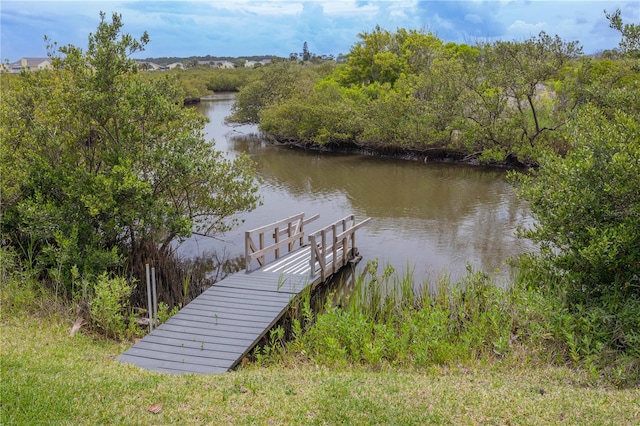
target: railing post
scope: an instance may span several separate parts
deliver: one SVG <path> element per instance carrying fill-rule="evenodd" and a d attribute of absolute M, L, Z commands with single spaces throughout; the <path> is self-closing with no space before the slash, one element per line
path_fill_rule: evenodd
<path fill-rule="evenodd" d="M 300 247 L 302 247 L 304 244 L 304 216 L 299 219 L 299 224 L 298 228 L 301 235 L 299 242 Z"/>
<path fill-rule="evenodd" d="M 322 230 L 321 235 L 321 246 L 320 253 L 319 253 L 322 258 L 322 261 L 320 262 L 321 270 L 321 278 L 324 282 L 326 275 L 326 261 L 327 263 L 326 256 L 326 251 L 327 247 L 326 240 L 326 230 Z"/>
<path fill-rule="evenodd" d="M 264 247 L 264 232 L 260 232 L 259 235 L 259 250 L 262 250 Z M 257 259 L 259 264 L 262 266 L 264 266 L 265 260 L 264 254 Z"/>
<path fill-rule="evenodd" d="M 348 234 L 343 236 L 342 244 L 343 254 L 341 262 L 341 266 L 347 265 L 346 264 L 348 257 L 348 252 L 349 246 L 348 244 L 349 238 Z M 349 224 L 348 220 L 352 218 L 352 216 L 345 218 L 342 223 L 343 226 L 342 233 L 345 234 L 347 230 L 351 227 Z"/>
<path fill-rule="evenodd" d="M 310 273 L 312 276 L 315 275 L 315 264 L 316 260 L 315 258 L 317 246 L 316 241 L 315 235 L 311 235 L 310 237 L 309 235 L 310 245 Z"/>
<path fill-rule="evenodd" d="M 250 233 L 250 231 L 245 231 L 245 270 L 248 272 L 250 269 L 251 260 L 250 245 L 251 238 Z"/>
<path fill-rule="evenodd" d="M 356 246 L 355 237 L 356 233 L 354 229 L 350 234 L 351 244 L 349 251 L 349 260 L 350 260 L 353 253 L 352 251 L 354 250 Z M 355 217 L 356 216 L 352 215 L 350 216 L 351 220 L 351 226 L 349 227 L 354 228 L 355 226 Z M 346 260 L 345 263 L 346 265 Z"/>
<path fill-rule="evenodd" d="M 279 241 L 279 229 L 277 226 L 274 230 L 274 242 L 277 244 Z M 277 259 L 279 258 L 280 250 L 281 249 L 277 248 L 275 250 L 275 258 Z"/>
<path fill-rule="evenodd" d="M 337 227 L 335 223 L 332 226 L 332 254 L 333 258 L 332 265 L 332 273 L 336 273 L 337 253 L 337 248 L 338 250 L 337 243 L 338 243 L 337 236 Z"/>

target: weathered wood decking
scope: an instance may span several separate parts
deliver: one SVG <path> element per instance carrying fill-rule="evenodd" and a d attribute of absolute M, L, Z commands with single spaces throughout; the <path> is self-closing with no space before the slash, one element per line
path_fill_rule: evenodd
<path fill-rule="evenodd" d="M 304 220 L 304 215 L 300 214 L 280 222 L 247 233 L 247 270 L 229 276 L 212 286 L 177 313 L 117 358 L 121 361 L 147 369 L 177 374 L 189 373 L 212 374 L 229 371 L 241 361 L 284 314 L 290 302 L 309 286 L 315 286 L 358 256 L 355 247 L 355 231 L 367 221 L 356 225 L 353 215 L 308 236 L 312 244 L 303 245 L 303 226 L 315 218 Z M 275 242 L 265 246 L 264 236 L 270 233 Z M 262 265 L 259 269 L 251 270 L 251 262 L 254 258 Z M 260 242 L 256 245 L 252 241 L 252 233 L 257 235 Z M 270 253 L 275 258 L 267 264 L 265 259 Z M 287 254 L 280 256 L 280 250 L 284 247 Z M 281 224 L 286 224 L 284 231 L 280 229 Z"/>

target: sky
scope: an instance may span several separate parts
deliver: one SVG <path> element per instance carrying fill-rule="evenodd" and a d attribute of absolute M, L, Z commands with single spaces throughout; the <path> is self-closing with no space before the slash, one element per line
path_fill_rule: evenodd
<path fill-rule="evenodd" d="M 138 38 L 147 30 L 151 40 L 143 53 L 135 54 L 135 58 L 204 56 L 233 57 L 272 55 L 287 57 L 292 53 L 301 53 L 305 41 L 310 53 L 321 55 L 346 54 L 359 39 L 358 34 L 372 31 L 377 26 L 392 32 L 399 28 L 421 30 L 433 33 L 446 42 L 466 43 L 523 40 L 537 35 L 540 31 L 559 36 L 566 41 L 579 40 L 586 54 L 617 47 L 621 35 L 609 27 L 603 11 L 621 10 L 623 21 L 627 23 L 640 23 L 640 1 L 592 1 L 502 0 L 484 1 L 478 0 L 420 1 L 416 0 L 376 1 L 341 0 L 309 1 L 281 0 L 242 0 L 176 1 L 140 0 L 118 1 L 35 1 L 29 0 L 13 1 L 1 0 L 0 5 L 0 60 L 16 61 L 23 57 L 46 57 L 45 34 L 60 46 L 70 44 L 86 49 L 88 35 L 96 30 L 101 10 L 110 18 L 113 12 L 123 15 L 124 31 Z"/>

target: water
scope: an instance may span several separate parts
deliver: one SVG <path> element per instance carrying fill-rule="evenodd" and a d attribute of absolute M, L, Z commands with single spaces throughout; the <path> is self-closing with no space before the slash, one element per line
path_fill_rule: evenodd
<path fill-rule="evenodd" d="M 194 237 L 182 244 L 179 253 L 192 257 L 214 250 L 233 256 L 244 255 L 244 231 L 279 220 L 297 213 L 320 214 L 320 218 L 310 225 L 309 230 L 314 230 L 354 213 L 358 219 L 373 218 L 357 235 L 357 245 L 364 261 L 378 259 L 379 263 L 393 265 L 399 272 L 412 271 L 417 281 L 432 280 L 444 272 L 454 280 L 465 273 L 467 265 L 504 277 L 508 276 L 509 269 L 505 261 L 510 257 L 531 249 L 530 243 L 516 238 L 514 232 L 519 225 L 526 225 L 532 222 L 527 204 L 516 197 L 511 186 L 505 180 L 506 172 L 502 170 L 452 164 L 437 164 L 354 155 L 320 153 L 269 144 L 261 139 L 255 126 L 232 127 L 224 125 L 224 117 L 228 115 L 233 102 L 233 94 L 221 94 L 201 103 L 197 108 L 211 120 L 205 130 L 209 138 L 214 138 L 217 148 L 232 157 L 243 151 L 258 163 L 258 175 L 262 181 L 260 192 L 263 204 L 254 211 L 238 216 L 246 222 L 237 229 L 217 239 Z"/>

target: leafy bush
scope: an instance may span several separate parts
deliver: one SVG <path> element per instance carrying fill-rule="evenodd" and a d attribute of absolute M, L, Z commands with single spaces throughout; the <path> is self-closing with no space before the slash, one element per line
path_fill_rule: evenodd
<path fill-rule="evenodd" d="M 531 175 L 519 175 L 519 193 L 530 202 L 538 223 L 531 229 L 524 231 L 523 235 L 541 244 L 541 255 L 558 274 L 568 289 L 567 297 L 572 305 L 587 304 L 605 298 L 614 297 L 621 300 L 628 298 L 640 299 L 640 181 L 640 125 L 634 117 L 619 111 L 611 121 L 597 109 L 590 107 L 584 110 L 572 125 L 573 148 L 566 157 L 549 156 L 544 159 L 539 170 Z"/>
<path fill-rule="evenodd" d="M 548 313 L 550 329 L 556 340 L 565 344 L 567 358 L 575 363 L 604 368 L 621 360 L 636 382 L 640 382 L 637 363 L 626 363 L 626 359 L 640 357 L 640 124 L 640 112 L 638 98 L 638 59 L 627 48 L 638 44 L 637 25 L 622 26 L 620 11 L 607 15 L 612 27 L 622 31 L 625 54 L 616 64 L 608 60 L 597 63 L 586 61 L 581 62 L 582 70 L 575 82 L 574 94 L 590 101 L 567 126 L 571 148 L 566 156 L 546 155 L 541 160 L 539 170 L 526 175 L 521 174 L 514 176 L 520 195 L 529 201 L 537 222 L 532 228 L 523 231 L 522 235 L 540 244 L 540 253 L 521 257 L 520 264 L 525 285 L 539 289 L 548 300 L 558 300 L 557 306 Z"/>
<path fill-rule="evenodd" d="M 537 224 L 522 233 L 540 245 L 540 253 L 521 258 L 521 268 L 526 275 L 527 285 L 540 288 L 548 298 L 557 298 L 561 305 L 548 313 L 550 328 L 556 339 L 566 346 L 566 358 L 575 363 L 604 367 L 617 357 L 640 357 L 640 231 L 640 122 L 637 116 L 620 110 L 604 111 L 593 106 L 584 108 L 570 126 L 572 149 L 565 157 L 545 156 L 537 172 L 518 176 L 519 194 L 531 202 L 531 209 L 537 219 Z"/>
<path fill-rule="evenodd" d="M 106 336 L 118 339 L 125 337 L 127 326 L 127 321 L 126 309 L 132 288 L 125 278 L 120 277 L 110 278 L 104 273 L 98 277 L 97 281 L 93 287 L 95 293 L 90 302 L 90 315 L 94 326 L 103 331 Z"/>
<path fill-rule="evenodd" d="M 182 107 L 175 102 L 181 91 L 169 78 L 145 79 L 138 74 L 135 62 L 127 56 L 142 50 L 148 41 L 146 33 L 138 40 L 121 32 L 123 24 L 120 15 L 114 14 L 110 23 L 102 13 L 97 32 L 90 34 L 86 51 L 71 45 L 55 49 L 55 44 L 50 47 L 56 69 L 33 73 L 24 73 L 11 80 L 0 101 L 0 139 L 1 192 L 3 196 L 3 216 L 1 226 L 3 242 L 16 248 L 29 247 L 30 258 L 23 259 L 43 272 L 41 278 L 52 282 L 68 296 L 73 296 L 76 270 L 81 282 L 95 282 L 100 273 L 126 270 L 141 280 L 143 273 L 139 269 L 155 251 L 166 254 L 175 240 L 187 237 L 195 231 L 211 235 L 228 230 L 238 219 L 229 218 L 238 212 L 254 208 L 257 202 L 253 163 L 244 155 L 234 160 L 226 159 L 202 134 L 205 118 L 192 109 Z"/>
<path fill-rule="evenodd" d="M 176 305 L 172 308 L 162 301 L 158 303 L 158 321 L 160 325 L 173 316 L 179 311 L 180 307 Z"/>

